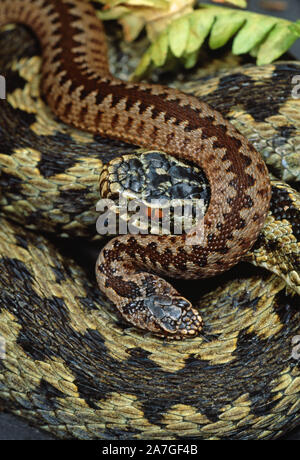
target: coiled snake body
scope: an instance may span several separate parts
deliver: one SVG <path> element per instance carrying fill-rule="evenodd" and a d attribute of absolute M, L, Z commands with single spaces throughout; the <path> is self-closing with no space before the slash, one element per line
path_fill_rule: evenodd
<path fill-rule="evenodd" d="M 85 278 L 78 268 L 63 273 L 58 267 L 63 263 L 40 238 L 39 243 L 25 242 L 22 230 L 16 230 L 17 238 L 11 228 L 5 224 L 8 246 L 3 251 L 4 276 L 16 278 L 17 291 L 29 294 L 28 303 L 20 298 L 16 314 L 9 291 L 5 293 L 3 323 L 8 325 L 18 339 L 18 350 L 29 367 L 33 362 L 40 375 L 38 393 L 47 395 L 37 413 L 62 437 L 70 431 L 77 436 L 122 437 L 146 435 L 155 437 L 178 436 L 199 435 L 210 437 L 239 436 L 240 427 L 258 423 L 256 431 L 268 421 L 254 418 L 251 407 L 255 392 L 251 387 L 235 392 L 230 405 L 222 403 L 232 376 L 238 376 L 235 364 L 230 368 L 227 353 L 237 345 L 237 335 L 232 333 L 223 350 L 225 354 L 202 368 L 204 382 L 197 381 L 201 364 L 213 359 L 207 347 L 199 348 L 200 340 L 188 345 L 172 345 L 131 332 L 121 347 L 119 341 L 124 332 L 122 328 L 113 331 L 106 316 L 95 317 L 96 299 L 87 282 L 77 295 L 70 293 L 71 301 L 66 299 L 69 283 L 77 276 Z M 79 127 L 140 144 L 140 138 L 153 148 L 161 149 L 181 158 L 193 161 L 204 170 L 211 187 L 211 198 L 205 218 L 205 244 L 195 250 L 194 259 L 181 259 L 177 256 L 187 250 L 181 238 L 173 238 L 174 252 L 169 263 L 173 275 L 181 275 L 189 262 L 190 277 L 211 275 L 227 269 L 246 253 L 257 238 L 268 209 L 270 192 L 265 166 L 254 148 L 222 116 L 194 97 L 184 96 L 176 90 L 146 85 L 125 84 L 109 75 L 103 53 L 103 42 L 93 36 L 100 28 L 89 6 L 80 2 L 30 2 L 12 2 L 1 1 L 0 6 L 0 22 L 24 22 L 35 28 L 44 48 L 43 87 L 49 104 L 64 121 Z M 144 238 L 123 237 L 110 243 L 102 252 L 100 258 L 100 284 L 122 297 L 123 286 L 114 279 L 124 275 L 124 267 L 116 277 L 109 265 L 126 253 L 126 258 L 143 249 L 144 266 L 151 269 L 150 257 L 157 249 Z M 47 322 L 40 305 L 58 317 L 48 333 L 49 353 L 32 338 L 28 339 L 24 328 L 21 332 L 13 316 L 22 314 L 37 318 L 27 323 L 28 330 Z M 155 278 L 160 294 L 172 294 L 182 310 L 183 334 L 193 333 L 183 318 L 199 314 L 168 284 Z M 138 390 L 138 376 L 145 366 L 156 370 L 154 387 L 161 390 L 161 395 L 149 399 L 150 381 Z M 286 367 L 280 371 L 286 376 L 280 386 L 293 396 L 298 393 L 297 367 L 292 371 Z M 7 398 L 5 387 L 0 397 L 18 402 L 27 418 L 33 417 L 32 403 L 19 397 Z M 86 354 L 72 364 L 72 354 L 78 346 L 78 340 L 93 349 L 93 359 Z M 270 302 L 282 289 L 282 283 L 274 275 L 269 282 L 272 287 L 266 295 Z M 210 395 L 204 384 L 205 368 L 209 375 L 218 374 L 218 383 Z M 21 378 L 17 381 L 23 395 L 25 388 L 35 399 L 36 383 Z M 63 333 L 63 351 L 53 342 L 64 317 L 69 325 Z M 37 272 L 32 276 L 32 260 L 37 257 L 48 274 L 45 279 Z M 128 264 L 129 276 L 124 280 L 141 282 L 151 275 L 132 273 L 132 265 Z M 203 413 L 191 396 L 195 390 L 210 408 Z M 249 281 L 247 304 L 255 303 L 250 293 L 260 285 L 258 279 Z M 53 428 L 53 410 L 59 419 L 62 410 L 66 425 Z M 297 214 L 297 205 L 292 191 L 285 191 L 291 207 Z M 97 361 L 100 368 L 106 369 L 102 378 L 99 374 L 90 386 L 88 374 L 97 375 Z M 261 346 L 262 360 L 273 361 L 267 346 Z M 166 323 L 152 326 L 154 331 L 163 332 L 173 325 Z M 260 397 L 277 406 L 272 394 L 272 385 L 267 399 L 263 390 Z M 10 255 L 10 245 L 21 247 L 13 261 Z M 297 419 L 297 402 L 290 408 L 293 421 Z M 68 404 L 82 415 L 84 422 L 79 423 L 76 412 L 68 410 Z M 118 420 L 108 414 L 113 406 L 118 414 Z M 171 381 L 180 381 L 180 391 L 176 392 Z M 256 363 L 249 363 L 249 374 L 253 375 Z M 294 321 L 289 333 L 296 335 L 297 326 Z M 215 399 L 215 410 L 211 411 L 210 399 Z M 88 291 L 90 299 L 86 305 L 83 300 Z M 4 384 L 8 372 L 4 361 Z M 161 267 L 157 272 L 164 273 L 171 271 Z M 164 249 L 165 240 L 158 240 L 160 246 Z M 60 278 L 60 287 L 51 283 Z M 267 368 L 273 372 L 276 367 L 275 363 Z M 295 285 L 296 270 L 290 284 Z M 170 378 L 172 398 L 167 383 Z M 82 315 L 82 304 L 88 310 Z M 92 43 L 91 48 L 85 49 L 86 43 Z M 280 197 L 281 184 L 276 185 Z M 54 276 L 48 278 L 52 266 Z M 66 310 L 63 302 L 71 302 Z M 213 333 L 223 334 L 217 327 Z M 74 341 L 68 344 L 67 334 Z M 284 354 L 287 363 L 288 357 L 285 349 Z M 240 376 L 244 383 L 246 374 Z M 149 256 L 144 252 L 151 248 Z M 117 303 L 114 293 L 111 298 Z M 137 388 L 131 388 L 135 381 Z"/>
<path fill-rule="evenodd" d="M 270 187 L 267 170 L 259 154 L 221 115 L 196 98 L 182 94 L 178 91 L 156 86 L 125 83 L 109 75 L 103 30 L 91 6 L 79 1 L 45 1 L 26 2 L 22 1 L 0 3 L 0 23 L 21 22 L 32 27 L 39 38 L 43 49 L 43 91 L 51 108 L 63 121 L 79 128 L 150 147 L 164 150 L 183 159 L 193 161 L 204 170 L 211 187 L 211 200 L 205 216 L 203 243 L 188 250 L 183 237 L 172 237 L 173 251 L 168 253 L 169 239 L 122 237 L 112 242 L 101 252 L 97 266 L 97 276 L 100 287 L 116 305 L 124 316 L 140 327 L 157 332 L 181 335 L 195 335 L 201 328 L 201 319 L 192 306 L 164 281 L 141 271 L 141 266 L 166 274 L 189 278 L 214 275 L 231 267 L 247 252 L 256 239 L 265 219 L 270 199 Z M 160 260 L 168 258 L 168 262 L 163 270 Z M 153 313 L 157 308 L 161 311 L 158 316 Z"/>

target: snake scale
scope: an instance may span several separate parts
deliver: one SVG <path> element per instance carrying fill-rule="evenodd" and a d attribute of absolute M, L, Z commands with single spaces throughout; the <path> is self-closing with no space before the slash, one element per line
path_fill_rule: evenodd
<path fill-rule="evenodd" d="M 234 270 L 213 280 L 219 286 L 215 292 L 210 293 L 205 282 L 197 310 L 203 318 L 206 340 L 200 336 L 188 342 L 168 343 L 115 321 L 114 311 L 89 280 L 84 272 L 43 237 L 32 234 L 2 218 L 1 227 L 2 286 L 0 335 L 7 340 L 7 358 L 1 362 L 0 396 L 4 406 L 62 437 L 98 438 L 169 438 L 200 436 L 206 438 L 274 438 L 299 422 L 299 362 L 291 357 L 291 345 L 299 330 L 299 311 L 295 292 L 299 292 L 299 205 L 298 193 L 282 182 L 273 182 L 271 212 L 252 252 L 244 256 L 256 239 L 268 208 L 269 186 L 263 163 L 252 146 L 224 118 L 197 99 L 166 88 L 124 83 L 111 77 L 107 71 L 102 84 L 116 87 L 116 100 L 104 93 L 116 110 L 110 110 L 110 116 L 120 115 L 108 123 L 115 128 L 108 135 L 135 143 L 135 139 L 120 135 L 117 129 L 122 123 L 120 109 L 128 90 L 133 90 L 123 109 L 128 112 L 140 109 L 138 91 L 163 93 L 173 111 L 172 99 L 183 106 L 167 121 L 185 140 L 185 149 L 179 155 L 188 160 L 195 154 L 192 131 L 201 140 L 203 130 L 210 132 L 212 124 L 223 127 L 216 137 L 217 143 L 212 150 L 208 138 L 205 152 L 221 151 L 226 156 L 229 141 L 232 149 L 224 160 L 225 166 L 240 168 L 238 176 L 249 194 L 247 216 L 253 216 L 250 205 L 260 199 L 258 226 L 242 239 L 239 256 L 270 268 L 274 254 L 273 273 L 241 271 L 238 280 L 234 281 Z M 6 189 L 0 206 L 6 215 L 30 228 L 76 234 L 78 222 L 71 225 L 68 219 L 48 207 L 47 195 L 53 205 L 58 193 L 65 197 L 70 194 L 69 203 L 60 201 L 60 206 L 73 218 L 76 212 L 70 204 L 82 192 L 87 202 L 77 204 L 87 228 L 80 231 L 91 233 L 91 217 L 83 207 L 87 205 L 89 197 L 84 188 L 95 180 L 92 174 L 107 152 L 107 160 L 130 147 L 113 141 L 106 142 L 97 135 L 89 135 L 57 123 L 40 98 L 34 72 L 39 73 L 38 63 L 30 47 L 24 51 L 29 57 L 10 61 L 8 75 L 12 77 L 12 86 L 1 120 L 1 188 Z M 163 109 L 159 106 L 140 110 L 156 133 L 150 146 L 176 155 L 169 138 L 168 149 L 162 146 L 161 120 L 151 124 Z M 223 246 L 219 263 L 212 262 L 211 274 L 229 268 L 234 247 Z M 52 9 L 58 2 L 34 2 L 52 18 L 55 28 L 59 23 Z M 62 104 L 64 121 L 75 124 L 72 104 L 63 106 L 64 91 L 56 109 Z M 245 202 L 242 192 L 235 201 L 225 204 L 226 210 L 237 209 L 240 216 Z M 202 127 L 191 129 L 194 114 L 187 124 L 188 110 L 196 110 L 198 119 L 205 118 Z M 31 11 L 21 22 L 36 21 L 36 27 L 42 26 L 42 15 L 34 16 Z M 11 22 L 20 22 L 19 1 L 13 3 Z M 102 69 L 108 69 L 107 61 L 97 61 L 87 53 L 83 57 Z M 205 165 L 203 154 L 197 161 L 210 179 L 216 174 Z M 78 7 L 88 11 L 87 3 L 65 2 L 68 8 Z M 230 172 L 221 167 L 220 172 L 228 190 Z M 59 147 L 66 151 L 65 165 L 58 164 Z M 42 155 L 47 141 L 46 151 L 53 154 L 52 167 Z M 1 1 L 0 8 L 8 17 L 7 2 Z M 288 255 L 277 264 L 276 251 Z M 81 120 L 85 119 L 88 107 L 81 106 Z M 135 115 L 127 128 L 137 129 Z M 90 73 L 86 78 L 92 82 L 100 77 Z M 297 72 L 297 64 L 291 64 L 287 70 Z M 285 134 L 288 139 L 294 130 L 285 128 Z M 210 208 L 217 190 L 212 188 Z M 240 155 L 243 161 L 239 167 L 236 158 Z M 59 2 L 60 15 L 66 11 Z M 81 73 L 86 63 L 80 59 Z M 87 15 L 87 21 L 94 21 L 93 16 Z M 87 159 L 86 148 L 93 154 Z M 24 199 L 18 208 L 19 195 Z M 42 28 L 46 40 L 48 29 Z M 8 48 L 13 46 L 6 36 Z M 55 98 L 50 96 L 49 103 L 54 103 Z M 24 106 L 30 107 L 26 116 Z M 150 129 L 142 123 L 142 130 Z M 32 191 L 39 188 L 39 196 Z M 223 253 L 229 254 L 227 263 Z M 50 72 L 44 71 L 51 81 Z"/>

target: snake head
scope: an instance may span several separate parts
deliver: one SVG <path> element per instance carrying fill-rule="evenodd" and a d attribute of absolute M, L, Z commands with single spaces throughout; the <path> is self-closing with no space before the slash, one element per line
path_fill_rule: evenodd
<path fill-rule="evenodd" d="M 152 295 L 144 299 L 144 307 L 149 311 L 148 322 L 148 328 L 153 330 L 155 332 L 168 337 L 178 339 L 186 337 L 192 337 L 197 335 L 201 331 L 203 322 L 198 312 L 192 307 L 191 303 L 182 297 L 176 296 Z"/>

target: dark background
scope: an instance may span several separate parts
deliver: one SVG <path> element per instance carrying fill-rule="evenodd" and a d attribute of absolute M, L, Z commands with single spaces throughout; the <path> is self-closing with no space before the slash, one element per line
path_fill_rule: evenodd
<path fill-rule="evenodd" d="M 0 413 L 0 440 L 48 440 L 53 438 L 43 432 L 31 427 L 25 422 L 19 418 L 5 413 Z M 249 10 L 267 14 L 268 14 L 285 18 L 294 21 L 300 18 L 300 0 L 279 0 L 286 4 L 286 9 L 278 12 L 262 9 L 262 6 L 270 0 L 248 0 Z M 300 440 L 300 427 L 299 429 L 282 438 L 286 440 Z M 294 56 L 300 60 L 300 38 L 291 49 Z"/>

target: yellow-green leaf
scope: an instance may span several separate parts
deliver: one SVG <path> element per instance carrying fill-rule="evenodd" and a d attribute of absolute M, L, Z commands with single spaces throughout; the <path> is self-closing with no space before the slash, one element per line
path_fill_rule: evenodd
<path fill-rule="evenodd" d="M 187 16 L 182 17 L 173 22 L 169 28 L 169 40 L 170 48 L 175 57 L 180 57 L 185 49 L 189 33 L 189 22 Z"/>
<path fill-rule="evenodd" d="M 269 32 L 279 20 L 277 18 L 269 17 L 264 17 L 256 15 L 248 18 L 246 23 L 242 29 L 238 33 L 234 40 L 232 49 L 234 54 L 243 54 L 247 53 L 264 39 Z"/>
<path fill-rule="evenodd" d="M 154 41 L 152 52 L 152 57 L 155 67 L 159 67 L 163 66 L 166 60 L 168 51 L 168 34 L 165 30 L 155 42 Z"/>
<path fill-rule="evenodd" d="M 192 14 L 188 15 L 189 23 L 189 33 L 186 45 L 186 53 L 188 54 L 193 53 L 201 47 L 204 41 L 208 35 L 215 18 L 213 12 L 211 15 L 208 10 L 205 16 L 202 15 L 202 11 L 196 11 Z"/>
<path fill-rule="evenodd" d="M 194 67 L 198 59 L 199 51 L 197 50 L 185 56 L 184 57 L 184 66 L 186 69 L 190 69 L 190 68 Z"/>
<path fill-rule="evenodd" d="M 133 76 L 134 79 L 138 79 L 142 77 L 149 69 L 151 67 L 152 59 L 152 55 L 150 51 L 148 50 L 143 56 L 139 63 L 138 67 L 136 69 Z"/>
<path fill-rule="evenodd" d="M 216 49 L 221 47 L 225 45 L 235 34 L 241 27 L 245 22 L 245 18 L 240 16 L 238 13 L 233 13 L 229 21 L 228 15 L 221 15 L 217 17 L 211 32 L 209 41 L 209 45 L 211 49 Z"/>
<path fill-rule="evenodd" d="M 267 64 L 272 62 L 278 58 L 288 50 L 297 39 L 300 35 L 294 27 L 290 27 L 283 23 L 278 23 L 273 29 L 262 44 L 259 50 L 257 57 L 257 65 Z"/>

